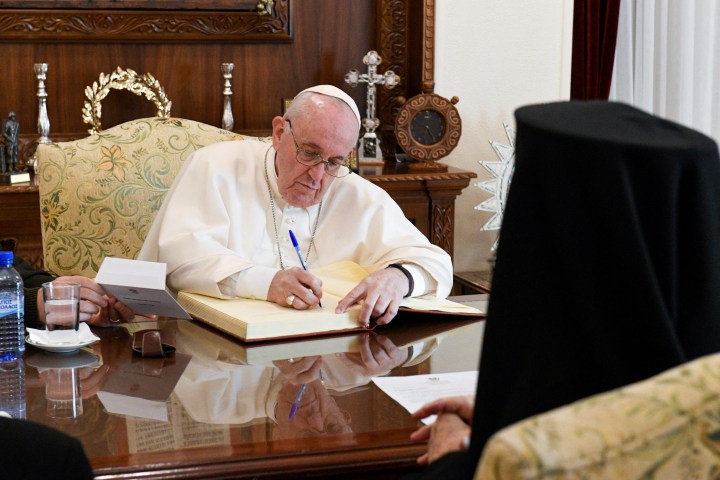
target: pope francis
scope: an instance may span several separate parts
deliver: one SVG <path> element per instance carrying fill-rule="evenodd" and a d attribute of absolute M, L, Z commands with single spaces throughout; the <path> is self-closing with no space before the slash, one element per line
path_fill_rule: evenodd
<path fill-rule="evenodd" d="M 360 116 L 354 100 L 335 86 L 319 85 L 299 92 L 284 115 L 273 118 L 271 143 L 253 139 L 217 143 L 198 150 L 185 162 L 152 225 L 138 259 L 167 263 L 169 288 L 220 297 L 241 297 L 267 300 L 289 308 L 302 309 L 314 308 L 321 304 L 322 282 L 311 273 L 313 268 L 345 260 L 354 261 L 372 272 L 339 302 L 336 312 L 340 313 L 352 305 L 362 301 L 360 321 L 363 325 L 389 323 L 396 314 L 403 297 L 429 294 L 444 297 L 449 294 L 452 283 L 452 264 L 448 254 L 430 242 L 404 215 L 399 207 L 385 191 L 350 171 L 347 160 L 357 141 L 360 125 Z M 297 239 L 299 255 L 291 239 L 291 230 Z"/>

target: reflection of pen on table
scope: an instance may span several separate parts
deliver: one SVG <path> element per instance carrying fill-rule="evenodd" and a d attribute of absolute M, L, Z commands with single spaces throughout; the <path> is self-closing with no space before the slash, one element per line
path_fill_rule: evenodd
<path fill-rule="evenodd" d="M 294 417 L 306 388 L 306 384 L 303 383 L 297 393 L 291 408 L 289 415 L 289 420 L 293 420 Z"/>
<path fill-rule="evenodd" d="M 289 229 L 289 234 L 293 245 L 296 251 L 301 265 L 303 269 L 303 270 L 308 271 L 307 267 L 304 260 L 303 260 L 301 251 L 299 245 L 295 236 L 291 229 L 290 231 Z M 318 304 L 322 309 L 322 303 L 320 302 Z"/>

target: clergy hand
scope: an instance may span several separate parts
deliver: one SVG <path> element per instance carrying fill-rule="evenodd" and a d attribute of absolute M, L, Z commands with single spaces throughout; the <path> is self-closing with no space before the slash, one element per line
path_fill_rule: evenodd
<path fill-rule="evenodd" d="M 419 409 L 413 413 L 413 418 L 420 420 L 429 416 L 444 413 L 452 413 L 456 414 L 468 424 L 472 423 L 474 407 L 474 395 L 468 395 L 466 396 L 454 396 L 444 397 L 428 403 L 424 405 Z"/>
<path fill-rule="evenodd" d="M 80 320 L 94 326 L 111 326 L 120 321 L 131 321 L 135 316 L 134 312 L 128 307 L 113 297 L 108 296 L 103 288 L 93 280 L 83 276 L 63 276 L 54 280 L 53 283 L 63 284 L 74 283 L 80 284 L 81 288 L 80 293 Z M 37 304 L 39 316 L 42 322 L 45 323 L 45 315 L 42 296 L 42 288 L 38 292 Z M 156 316 L 152 315 L 147 318 L 156 318 Z"/>
<path fill-rule="evenodd" d="M 425 425 L 411 435 L 412 440 L 420 442 L 427 441 L 427 452 L 416 459 L 419 465 L 424 465 L 431 463 L 450 452 L 457 451 L 467 448 L 467 443 L 471 432 L 471 428 L 459 415 L 452 413 L 440 413 L 433 425 Z"/>
<path fill-rule="evenodd" d="M 428 451 L 418 459 L 418 464 L 426 464 L 436 460 L 447 453 L 465 448 L 469 438 L 474 408 L 474 395 L 460 396 L 445 397 L 426 404 L 413 413 L 413 417 L 419 420 L 432 415 L 438 415 L 434 424 L 424 426 L 411 434 L 411 440 L 419 442 L 428 442 Z"/>
<path fill-rule="evenodd" d="M 401 302 L 408 289 L 408 279 L 400 270 L 393 268 L 388 268 L 376 271 L 366 277 L 337 304 L 336 313 L 343 313 L 350 306 L 363 300 L 363 304 L 360 312 L 359 321 L 365 328 L 369 328 L 371 319 L 380 325 L 389 323 L 396 315 Z"/>
<path fill-rule="evenodd" d="M 270 285 L 267 296 L 268 300 L 282 306 L 302 310 L 312 308 L 318 305 L 322 296 L 322 283 L 320 279 L 299 267 L 294 267 L 289 269 L 278 271 L 273 278 Z"/>
<path fill-rule="evenodd" d="M 126 305 L 114 297 L 106 297 L 108 303 L 107 307 L 103 307 L 86 322 L 94 326 L 103 326 L 101 327 L 113 326 L 120 322 L 130 322 L 134 320 L 136 316 L 152 320 L 157 319 L 159 316 L 150 314 L 144 315 L 136 314 Z M 145 321 L 141 319 L 140 321 Z"/>
<path fill-rule="evenodd" d="M 402 364 L 408 360 L 409 352 L 408 348 L 398 348 L 391 340 L 384 336 L 369 332 L 362 337 L 359 343 L 359 352 L 353 353 L 348 352 L 337 355 L 337 358 L 351 370 L 366 376 L 371 376 L 384 373 Z"/>

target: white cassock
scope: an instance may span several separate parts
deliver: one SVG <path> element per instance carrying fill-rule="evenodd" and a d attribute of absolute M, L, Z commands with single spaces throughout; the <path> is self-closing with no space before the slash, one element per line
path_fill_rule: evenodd
<path fill-rule="evenodd" d="M 355 174 L 334 180 L 324 196 L 322 204 L 304 208 L 291 207 L 280 197 L 274 165 L 275 152 L 270 144 L 252 139 L 216 143 L 192 153 L 179 173 L 152 225 L 137 259 L 167 263 L 169 288 L 195 292 L 217 297 L 235 296 L 265 300 L 273 277 L 281 269 L 280 257 L 285 268 L 301 265 L 289 237 L 289 229 L 297 236 L 303 256 L 307 254 L 316 220 L 317 228 L 307 262 L 308 270 L 344 260 L 351 260 L 372 272 L 394 263 L 402 263 L 411 273 L 415 281 L 413 296 L 431 292 L 443 298 L 449 294 L 452 284 L 452 265 L 448 253 L 430 242 L 404 215 L 401 209 L 384 190 Z M 276 206 L 273 219 L 268 183 Z"/>

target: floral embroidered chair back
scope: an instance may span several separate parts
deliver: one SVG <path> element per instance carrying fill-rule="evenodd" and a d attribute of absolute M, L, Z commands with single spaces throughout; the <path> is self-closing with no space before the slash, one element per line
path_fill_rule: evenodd
<path fill-rule="evenodd" d="M 90 126 L 88 138 L 58 143 L 38 144 L 37 154 L 42 234 L 45 269 L 56 275 L 81 275 L 94 277 L 105 256 L 136 258 L 155 215 L 182 164 L 191 153 L 204 146 L 221 141 L 243 139 L 241 135 L 195 121 L 170 117 L 171 103 L 157 80 L 149 73 L 141 75 L 132 70 L 118 68 L 109 75 L 101 73 L 98 81 L 84 90 L 87 99 L 82 110 L 83 121 Z M 157 117 L 132 120 L 104 131 L 101 125 L 101 102 L 112 89 L 124 89 L 153 102 L 157 108 Z"/>
<path fill-rule="evenodd" d="M 486 443 L 474 480 L 567 479 L 602 480 L 639 480 L 643 479 L 670 480 L 690 478 L 717 478 L 720 471 L 720 352 L 691 361 L 640 382 L 618 389 L 592 396 L 516 423 L 499 431 Z"/>
<path fill-rule="evenodd" d="M 79 140 L 38 146 L 39 187 L 44 259 L 45 269 L 56 275 L 83 275 L 93 278 L 105 256 L 135 258 L 141 247 L 152 221 L 183 162 L 193 152 L 201 147 L 220 141 L 243 138 L 237 134 L 191 120 L 171 118 L 146 118 L 127 122 Z"/>

